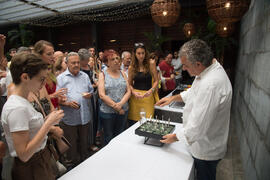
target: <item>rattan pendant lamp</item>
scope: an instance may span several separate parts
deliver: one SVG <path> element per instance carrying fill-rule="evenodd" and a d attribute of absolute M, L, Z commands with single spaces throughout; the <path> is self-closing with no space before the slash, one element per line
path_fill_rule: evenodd
<path fill-rule="evenodd" d="M 248 9 L 249 8 L 250 0 L 206 0 L 206 3 L 208 11 L 209 16 L 216 22 L 217 22 L 216 33 L 222 37 L 227 37 L 233 33 L 234 29 L 234 23 L 240 20 L 245 13 Z"/>
<path fill-rule="evenodd" d="M 195 27 L 193 23 L 185 23 L 184 28 L 183 26 L 183 31 L 186 37 L 188 38 L 192 37 L 195 33 Z"/>
<path fill-rule="evenodd" d="M 178 1 L 179 0 L 154 0 L 154 1 L 151 7 L 150 7 L 152 19 L 158 26 L 163 27 L 167 27 L 171 26 L 175 24 L 179 16 L 180 12 L 180 5 Z"/>
<path fill-rule="evenodd" d="M 195 33 L 195 25 L 193 23 L 189 22 L 187 23 L 185 23 L 183 29 L 184 34 L 187 38 L 191 38 Z M 189 10 L 188 8 L 189 14 L 189 18 L 191 18 L 191 12 L 192 14 L 191 9 L 191 1 L 189 1 Z M 189 20 L 192 21 L 192 20 L 193 19 Z"/>

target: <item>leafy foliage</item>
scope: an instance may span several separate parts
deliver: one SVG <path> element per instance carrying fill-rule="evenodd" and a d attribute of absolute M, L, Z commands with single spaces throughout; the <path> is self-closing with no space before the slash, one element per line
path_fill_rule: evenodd
<path fill-rule="evenodd" d="M 215 55 L 218 59 L 223 58 L 225 49 L 227 50 L 231 50 L 233 48 L 238 46 L 238 42 L 232 37 L 223 38 L 216 34 L 215 30 L 216 28 L 216 23 L 214 20 L 210 19 L 209 18 L 207 26 L 207 30 L 204 32 L 203 33 L 202 29 L 199 29 L 196 34 L 192 36 L 192 39 L 200 38 L 207 42 L 208 44 L 212 49 L 214 51 Z"/>
<path fill-rule="evenodd" d="M 164 36 L 160 35 L 156 36 L 153 32 L 145 32 L 143 33 L 144 35 L 149 41 L 148 47 L 147 47 L 150 52 L 152 52 L 157 51 L 162 52 L 162 44 L 165 42 L 169 41 L 171 38 Z"/>
<path fill-rule="evenodd" d="M 32 39 L 33 41 L 34 34 L 31 30 L 27 29 L 27 25 L 23 24 L 19 24 L 18 29 L 13 29 L 9 31 L 8 32 L 9 43 L 14 47 L 25 46 L 30 46 L 32 43 Z"/>

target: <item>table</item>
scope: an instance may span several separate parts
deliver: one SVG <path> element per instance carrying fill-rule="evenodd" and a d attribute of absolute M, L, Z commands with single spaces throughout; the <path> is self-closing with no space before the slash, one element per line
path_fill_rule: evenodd
<path fill-rule="evenodd" d="M 172 102 L 172 103 L 163 107 L 158 106 L 154 106 L 155 111 L 154 115 L 156 118 L 156 115 L 158 119 L 162 119 L 162 116 L 164 120 L 168 120 L 169 117 L 171 121 L 174 122 L 182 123 L 182 116 L 183 112 L 184 104 L 183 102 Z M 166 97 L 172 96 L 173 94 L 177 94 L 181 93 L 178 91 L 181 89 L 177 87 L 174 91 L 167 95 Z M 175 93 L 176 92 L 177 92 L 179 93 Z"/>
<path fill-rule="evenodd" d="M 139 126 L 139 122 L 128 129 L 113 139 L 112 139 L 110 143 L 92 156 L 87 159 L 76 167 L 58 179 L 61 180 L 175 180 L 184 180 L 193 179 L 193 159 L 189 153 L 184 143 L 180 141 L 172 144 L 166 144 L 162 147 L 157 147 L 143 144 L 145 138 L 134 134 L 135 129 Z M 176 123 L 171 123 L 176 125 L 176 131 L 182 128 L 182 124 Z"/>

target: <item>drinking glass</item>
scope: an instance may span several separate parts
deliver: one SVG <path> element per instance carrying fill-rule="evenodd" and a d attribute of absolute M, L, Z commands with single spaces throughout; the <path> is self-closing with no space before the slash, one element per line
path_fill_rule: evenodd
<path fill-rule="evenodd" d="M 141 124 L 143 124 L 144 120 L 145 122 L 146 117 L 146 113 L 144 109 L 145 108 L 141 108 L 140 113 L 140 118 L 141 116 L 140 123 Z"/>

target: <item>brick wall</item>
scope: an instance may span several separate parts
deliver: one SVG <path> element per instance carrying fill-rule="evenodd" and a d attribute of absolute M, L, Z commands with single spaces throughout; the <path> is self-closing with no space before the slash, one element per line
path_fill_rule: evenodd
<path fill-rule="evenodd" d="M 270 0 L 251 0 L 250 9 L 241 20 L 240 43 L 236 71 L 232 111 L 232 122 L 236 126 L 240 147 L 245 179 L 250 180 L 265 180 L 270 179 Z"/>

